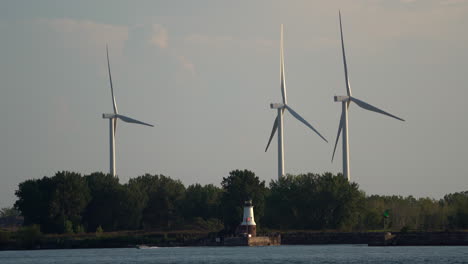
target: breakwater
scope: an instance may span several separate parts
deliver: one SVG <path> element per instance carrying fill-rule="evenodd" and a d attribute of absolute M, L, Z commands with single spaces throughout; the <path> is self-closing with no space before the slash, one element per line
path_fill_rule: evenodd
<path fill-rule="evenodd" d="M 368 246 L 468 246 L 468 232 L 406 232 L 404 233 L 398 232 L 396 233 L 388 234 L 383 237 L 378 237 L 377 239 L 373 239 L 368 242 Z"/>
<path fill-rule="evenodd" d="M 282 245 L 310 245 L 333 244 L 366 244 L 370 246 L 435 246 L 444 245 L 463 246 L 468 245 L 468 232 L 460 231 L 453 231 L 449 232 L 394 232 L 390 233 L 384 232 L 291 232 L 282 234 Z"/>
<path fill-rule="evenodd" d="M 271 236 L 267 236 L 247 237 L 235 237 L 220 239 L 220 243 L 217 245 L 222 246 L 268 246 L 281 245 L 281 236 L 279 235 L 275 235 Z"/>
<path fill-rule="evenodd" d="M 236 238 L 221 237 L 217 233 L 197 232 L 157 232 L 153 233 L 147 232 L 123 232 L 119 233 L 92 234 L 74 235 L 44 235 L 40 237 L 30 237 L 21 239 L 12 237 L 0 241 L 0 250 L 41 249 L 95 248 L 116 248 L 135 247 L 138 245 L 146 245 L 162 247 L 185 246 L 228 246 L 228 244 L 223 242 L 229 240 L 236 242 Z M 426 245 L 430 246 L 443 245 L 468 245 L 468 232 L 461 231 L 443 232 L 395 232 L 390 234 L 383 232 L 311 232 L 304 231 L 300 232 L 282 232 L 264 237 L 280 237 L 280 240 L 258 241 L 254 239 L 247 243 L 243 240 L 237 244 L 242 245 L 251 245 L 264 244 L 277 245 L 280 243 L 283 245 L 315 245 L 338 244 L 366 244 L 372 246 L 413 246 Z"/>
<path fill-rule="evenodd" d="M 332 244 L 367 244 L 371 241 L 377 240 L 384 236 L 384 232 L 286 232 L 282 234 L 282 244 L 287 245 L 309 245 Z"/>

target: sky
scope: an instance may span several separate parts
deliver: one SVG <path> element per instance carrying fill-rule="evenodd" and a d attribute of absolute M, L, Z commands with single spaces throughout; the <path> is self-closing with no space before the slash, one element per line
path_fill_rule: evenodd
<path fill-rule="evenodd" d="M 166 175 L 180 180 L 187 185 L 195 183 L 218 185 L 233 169 L 249 169 L 267 183 L 277 178 L 277 141 L 275 137 L 268 152 L 264 151 L 276 113 L 268 104 L 281 101 L 279 70 L 280 25 L 284 24 L 285 71 L 288 103 L 329 140 L 328 144 L 287 112 L 284 120 L 285 172 L 293 174 L 306 173 L 341 172 L 341 140 L 333 164 L 331 158 L 342 105 L 333 101 L 333 95 L 346 95 L 339 34 L 338 9 L 342 13 L 344 37 L 351 86 L 354 96 L 406 120 L 402 122 L 351 105 L 349 113 L 350 176 L 366 194 L 395 195 L 442 198 L 445 194 L 468 190 L 468 129 L 466 101 L 468 94 L 465 78 L 468 74 L 468 1 L 462 0 L 251 1 L 112 1 L 32 1 L 0 1 L 0 207 L 13 206 L 19 182 L 51 175 L 66 169 L 84 174 L 109 170 L 108 122 L 101 114 L 113 112 L 105 50 L 108 43 L 115 95 L 119 113 L 156 125 L 151 127 L 118 122 L 116 136 L 116 171 L 121 183 L 146 173 Z"/>

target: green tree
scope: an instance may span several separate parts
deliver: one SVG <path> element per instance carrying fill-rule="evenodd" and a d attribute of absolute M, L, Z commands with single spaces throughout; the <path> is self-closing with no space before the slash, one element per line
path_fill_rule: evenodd
<path fill-rule="evenodd" d="M 269 194 L 266 198 L 265 214 L 264 221 L 267 226 L 272 228 L 287 229 L 300 228 L 297 226 L 299 219 L 299 214 L 298 207 L 295 206 L 296 201 L 298 200 L 297 195 L 299 196 L 297 182 L 294 175 L 287 175 L 278 180 L 270 182 L 270 190 Z"/>
<path fill-rule="evenodd" d="M 72 234 L 74 233 L 73 226 L 72 222 L 70 220 L 66 220 L 64 224 L 64 232 L 62 233 L 68 234 Z"/>
<path fill-rule="evenodd" d="M 52 232 L 56 232 L 56 228 L 54 223 L 50 217 L 49 212 L 50 203 L 55 189 L 55 182 L 53 182 L 51 178 L 44 177 L 41 179 L 33 179 L 24 181 L 19 184 L 18 188 L 15 192 L 15 194 L 18 198 L 14 205 L 15 209 L 19 210 L 24 218 L 24 225 L 31 225 L 35 224 L 40 225 L 42 231 L 49 233 Z"/>
<path fill-rule="evenodd" d="M 124 229 L 136 229 L 140 228 L 141 224 L 142 211 L 146 201 L 142 196 L 140 191 L 127 185 L 121 185 L 118 178 L 111 175 L 98 172 L 85 176 L 85 178 L 92 197 L 85 211 L 84 217 L 84 221 L 88 231 L 94 231 L 99 226 L 108 231 L 112 231 Z"/>
<path fill-rule="evenodd" d="M 20 246 L 21 246 L 26 249 L 32 249 L 38 245 L 39 244 L 42 237 L 43 236 L 41 231 L 39 225 L 29 225 L 31 226 L 26 226 L 22 227 L 15 233 L 15 237 Z"/>
<path fill-rule="evenodd" d="M 410 195 L 406 197 L 393 195 L 389 196 L 372 195 L 366 198 L 361 226 L 368 229 L 379 229 L 383 228 L 383 212 L 388 211 L 388 216 L 385 220 L 387 228 L 394 230 L 409 230 L 413 229 L 420 230 L 440 230 L 445 228 L 447 221 L 447 210 L 446 206 L 443 202 L 428 198 L 421 198 L 417 199 Z"/>
<path fill-rule="evenodd" d="M 363 209 L 360 215 L 360 221 L 357 228 L 364 230 L 381 230 L 384 226 L 384 222 L 386 220 L 385 225 L 388 220 L 391 214 L 387 208 L 386 205 L 381 197 L 377 195 L 371 195 L 365 199 Z"/>
<path fill-rule="evenodd" d="M 90 200 L 90 196 L 89 189 L 84 178 L 80 174 L 72 172 L 63 171 L 61 172 L 57 172 L 52 179 L 55 185 L 49 205 L 49 213 L 56 226 L 56 231 L 60 233 L 67 231 L 66 227 L 67 220 L 71 222 L 72 226 L 81 224 L 82 216 L 87 205 Z"/>
<path fill-rule="evenodd" d="M 0 209 L 0 218 L 3 218 L 16 217 L 20 216 L 20 211 L 19 211 L 13 207 L 5 207 Z"/>
<path fill-rule="evenodd" d="M 222 193 L 221 189 L 211 184 L 203 186 L 199 184 L 195 184 L 189 186 L 186 190 L 183 205 L 183 214 L 185 219 L 191 219 L 196 217 L 200 217 L 206 220 L 213 218 L 219 218 L 220 216 L 219 210 L 220 202 L 220 198 Z"/>
<path fill-rule="evenodd" d="M 83 219 L 88 231 L 94 231 L 98 226 L 102 226 L 106 230 L 112 231 L 116 229 L 118 225 L 116 215 L 119 210 L 119 198 L 118 200 L 120 186 L 118 178 L 111 175 L 97 172 L 84 177 L 90 191 L 91 199 L 85 210 L 84 219 Z"/>
<path fill-rule="evenodd" d="M 101 236 L 104 231 L 102 227 L 100 226 L 97 227 L 95 232 L 96 236 Z"/>
<path fill-rule="evenodd" d="M 255 219 L 258 225 L 264 213 L 265 201 L 265 197 L 268 191 L 265 186 L 265 182 L 260 180 L 255 174 L 254 172 L 247 170 L 235 170 L 230 172 L 228 177 L 224 177 L 221 184 L 224 191 L 221 198 L 221 210 L 226 231 L 230 233 L 234 232 L 236 228 L 242 221 L 243 207 L 245 201 L 249 200 L 253 200 Z"/>
<path fill-rule="evenodd" d="M 120 188 L 119 195 L 117 201 L 120 201 L 119 211 L 117 215 L 118 222 L 117 229 L 137 229 L 141 228 L 142 224 L 143 211 L 147 203 L 145 203 L 145 197 L 143 193 L 138 189 L 133 186 L 126 184 Z"/>
<path fill-rule="evenodd" d="M 362 203 L 365 197 L 364 193 L 360 191 L 357 184 L 348 182 L 341 174 L 335 176 L 330 173 L 325 173 L 321 175 L 309 173 L 295 176 L 291 175 L 284 177 L 278 181 L 272 181 L 270 184 L 270 194 L 267 200 L 267 222 L 270 227 L 281 228 L 306 229 L 349 229 L 357 225 L 359 220 L 359 215 L 362 210 Z"/>
<path fill-rule="evenodd" d="M 464 229 L 468 229 L 468 191 L 463 192 L 459 192 L 450 194 L 444 196 L 444 201 L 449 207 L 448 223 L 451 228 Z"/>
<path fill-rule="evenodd" d="M 169 177 L 162 175 L 155 175 L 145 174 L 145 175 L 132 179 L 128 182 L 128 187 L 132 190 L 139 191 L 142 195 L 142 199 L 146 201 L 143 211 L 142 224 L 144 228 L 163 228 L 163 229 L 176 227 L 183 222 L 181 211 L 183 199 L 185 192 L 185 187 L 179 180 L 175 180 Z"/>
<path fill-rule="evenodd" d="M 435 230 L 440 230 L 444 228 L 445 219 L 446 217 L 443 211 L 443 204 L 433 199 L 429 198 L 419 198 L 417 202 L 419 211 L 419 217 L 417 221 L 419 224 L 419 229 L 426 231 Z"/>

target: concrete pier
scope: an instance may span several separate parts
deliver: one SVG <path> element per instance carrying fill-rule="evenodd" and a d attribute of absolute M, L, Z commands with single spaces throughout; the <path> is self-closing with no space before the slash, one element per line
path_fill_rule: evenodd
<path fill-rule="evenodd" d="M 230 237 L 224 238 L 224 240 L 222 244 L 224 246 L 270 246 L 281 245 L 281 238 L 280 234 L 275 236 L 267 236 L 245 237 Z"/>

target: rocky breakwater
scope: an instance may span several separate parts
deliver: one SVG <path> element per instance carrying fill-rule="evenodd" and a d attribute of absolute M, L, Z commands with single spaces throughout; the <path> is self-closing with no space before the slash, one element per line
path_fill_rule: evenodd
<path fill-rule="evenodd" d="M 371 241 L 375 241 L 380 239 L 384 237 L 384 232 L 287 232 L 282 234 L 282 245 L 309 245 L 332 244 L 367 244 Z"/>
<path fill-rule="evenodd" d="M 279 235 L 275 235 L 271 236 L 267 236 L 249 237 L 228 237 L 224 238 L 222 242 L 218 245 L 225 246 L 268 246 L 281 245 L 281 236 Z"/>
<path fill-rule="evenodd" d="M 368 244 L 370 246 L 464 246 L 468 246 L 468 232 L 457 231 L 459 232 L 397 232 L 389 234 L 389 233 L 379 237 L 375 239 L 370 240 Z"/>

